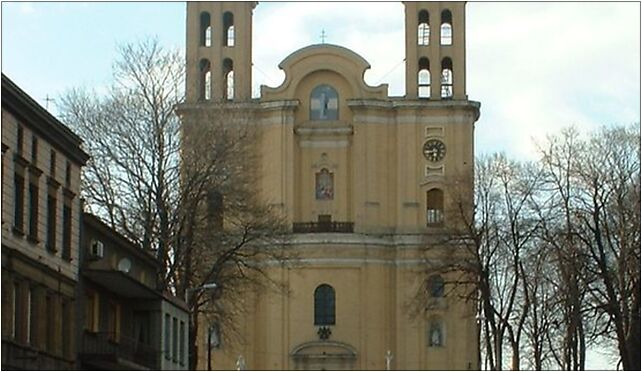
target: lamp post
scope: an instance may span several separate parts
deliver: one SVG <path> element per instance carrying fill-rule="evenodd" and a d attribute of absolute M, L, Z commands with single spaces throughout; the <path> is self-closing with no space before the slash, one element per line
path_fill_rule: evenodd
<path fill-rule="evenodd" d="M 190 326 L 188 328 L 188 339 L 190 343 L 192 343 L 192 339 L 190 335 L 190 331 L 192 330 L 192 309 L 189 305 L 189 294 L 192 292 L 207 290 L 212 290 L 218 288 L 218 284 L 213 282 L 211 283 L 206 283 L 200 286 L 191 288 L 187 288 L 185 291 L 185 302 L 188 308 L 188 322 Z M 192 345 L 190 345 L 189 350 L 190 350 L 188 364 L 191 370 L 192 366 L 192 359 L 194 356 L 192 352 Z"/>

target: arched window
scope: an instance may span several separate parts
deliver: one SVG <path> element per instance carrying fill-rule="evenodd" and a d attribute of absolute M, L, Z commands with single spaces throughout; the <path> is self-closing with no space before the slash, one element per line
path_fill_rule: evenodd
<path fill-rule="evenodd" d="M 428 345 L 431 347 L 440 347 L 445 345 L 445 332 L 443 322 L 440 318 L 436 318 L 430 321 L 428 332 Z"/>
<path fill-rule="evenodd" d="M 235 44 L 234 18 L 232 12 L 225 12 L 223 15 L 223 30 L 225 31 L 223 34 L 223 46 L 233 47 Z"/>
<path fill-rule="evenodd" d="M 441 226 L 443 223 L 443 191 L 439 189 L 430 189 L 426 194 L 427 205 L 426 212 L 426 218 L 427 226 Z"/>
<path fill-rule="evenodd" d="M 430 98 L 430 82 L 431 78 L 429 60 L 423 56 L 419 60 L 418 85 L 418 98 Z"/>
<path fill-rule="evenodd" d="M 338 95 L 335 89 L 328 85 L 319 85 L 312 90 L 310 98 L 310 120 L 338 120 Z"/>
<path fill-rule="evenodd" d="M 452 45 L 452 13 L 448 10 L 444 10 L 441 14 L 441 18 L 440 37 L 441 45 Z"/>
<path fill-rule="evenodd" d="M 429 13 L 425 10 L 421 10 L 418 14 L 418 45 L 429 45 L 430 32 L 429 19 Z"/>
<path fill-rule="evenodd" d="M 211 47 L 211 33 L 212 31 L 210 14 L 207 12 L 202 12 L 200 18 L 200 46 Z"/>
<path fill-rule="evenodd" d="M 441 66 L 442 70 L 441 75 L 441 98 L 452 98 L 453 94 L 453 81 L 452 60 L 447 57 L 442 60 Z"/>
<path fill-rule="evenodd" d="M 314 325 L 335 325 L 335 290 L 330 285 L 322 284 L 317 287 L 314 293 Z"/>
<path fill-rule="evenodd" d="M 223 84 L 224 90 L 225 88 L 223 97 L 227 100 L 234 100 L 234 70 L 233 61 L 227 57 L 223 62 L 223 72 L 224 86 Z"/>
<path fill-rule="evenodd" d="M 427 283 L 428 287 L 429 296 L 432 298 L 439 298 L 444 297 L 445 287 L 443 278 L 439 275 L 434 275 L 429 278 Z"/>
<path fill-rule="evenodd" d="M 201 78 L 200 93 L 200 100 L 211 100 L 211 83 L 212 85 L 211 76 L 211 65 L 209 60 L 205 59 L 201 59 L 200 64 L 200 74 Z"/>

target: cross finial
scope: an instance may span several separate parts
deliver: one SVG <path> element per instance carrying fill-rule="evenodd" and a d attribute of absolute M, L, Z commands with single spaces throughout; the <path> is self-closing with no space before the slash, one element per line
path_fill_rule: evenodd
<path fill-rule="evenodd" d="M 49 97 L 47 94 L 45 98 L 44 97 L 46 108 L 46 110 L 48 110 L 48 106 L 49 102 L 55 101 L 54 100 L 54 99 Z"/>
<path fill-rule="evenodd" d="M 321 36 L 321 40 L 322 44 L 325 44 L 325 40 L 327 36 L 327 35 L 324 29 L 322 29 Z"/>

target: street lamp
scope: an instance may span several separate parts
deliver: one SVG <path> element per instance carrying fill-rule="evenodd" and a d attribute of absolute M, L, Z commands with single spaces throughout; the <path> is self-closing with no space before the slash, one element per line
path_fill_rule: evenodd
<path fill-rule="evenodd" d="M 207 290 L 212 290 L 218 288 L 217 283 L 212 282 L 210 283 L 206 283 L 200 286 L 191 288 L 187 288 L 185 291 L 185 302 L 188 308 L 188 324 L 190 325 L 188 328 L 188 339 L 191 344 L 192 339 L 189 333 L 192 328 L 192 309 L 189 305 L 188 298 L 189 300 L 189 294 L 192 292 Z M 192 349 L 192 344 L 189 348 L 190 352 L 188 353 L 189 359 L 188 363 L 191 369 L 191 365 L 193 356 Z"/>

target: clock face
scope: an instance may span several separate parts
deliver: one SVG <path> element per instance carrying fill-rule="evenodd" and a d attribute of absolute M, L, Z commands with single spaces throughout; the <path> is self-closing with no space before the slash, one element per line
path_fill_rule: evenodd
<path fill-rule="evenodd" d="M 436 139 L 433 139 L 426 141 L 423 147 L 423 153 L 426 159 L 432 162 L 436 162 L 442 160 L 444 157 L 446 152 L 446 148 L 445 144 L 441 141 Z"/>

